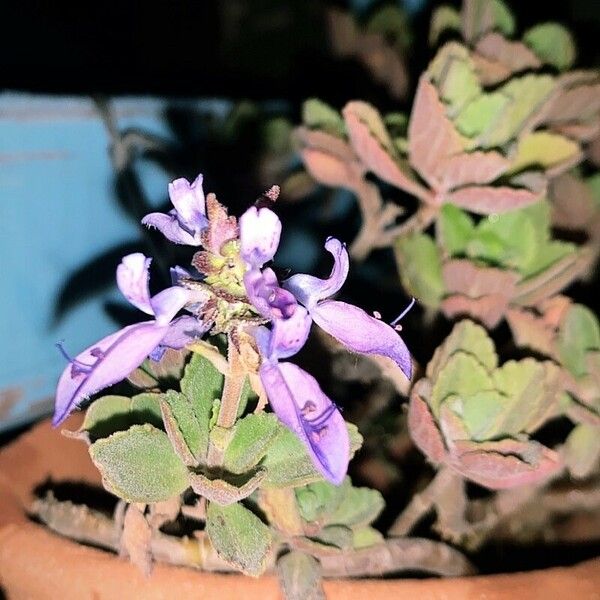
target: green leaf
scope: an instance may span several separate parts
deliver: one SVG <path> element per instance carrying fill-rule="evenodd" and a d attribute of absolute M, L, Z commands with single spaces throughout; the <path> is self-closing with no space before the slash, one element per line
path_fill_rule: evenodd
<path fill-rule="evenodd" d="M 151 425 L 133 425 L 129 430 L 117 432 L 106 438 L 97 441 L 89 447 L 90 456 L 102 475 L 104 485 L 111 492 L 129 502 L 153 503 L 169 499 L 181 493 L 189 486 L 187 468 L 175 453 L 166 434 Z"/>
<path fill-rule="evenodd" d="M 316 470 L 303 444 L 292 431 L 286 428 L 282 428 L 280 433 L 269 447 L 261 465 L 267 469 L 267 475 L 263 483 L 263 487 L 296 487 L 306 485 L 323 479 L 321 474 Z M 346 423 L 350 439 L 350 459 L 362 444 L 362 437 L 354 424 Z"/>
<path fill-rule="evenodd" d="M 450 396 L 456 395 L 464 399 L 476 393 L 481 391 L 494 389 L 492 378 L 489 373 L 474 356 L 462 351 L 458 351 L 451 356 L 441 370 L 433 386 L 429 403 L 433 412 L 437 416 L 442 403 Z"/>
<path fill-rule="evenodd" d="M 171 414 L 175 420 L 178 429 L 187 447 L 194 458 L 199 461 L 206 455 L 208 448 L 208 417 L 203 424 L 198 421 L 197 414 L 190 401 L 185 394 L 177 392 L 169 389 L 163 397 L 170 409 Z"/>
<path fill-rule="evenodd" d="M 239 418 L 243 415 L 247 408 L 249 404 L 255 402 L 258 398 L 257 394 L 254 391 L 250 383 L 249 377 L 246 377 L 240 395 L 240 399 L 238 407 L 237 416 Z"/>
<path fill-rule="evenodd" d="M 442 269 L 440 253 L 433 239 L 425 234 L 416 233 L 398 238 L 395 247 L 395 254 L 402 283 L 407 291 L 428 307 L 437 308 L 444 292 L 444 286 L 442 278 Z"/>
<path fill-rule="evenodd" d="M 349 528 L 341 525 L 333 525 L 322 528 L 317 535 L 311 538 L 318 542 L 327 546 L 332 546 L 344 550 L 352 548 L 354 539 L 353 531 Z"/>
<path fill-rule="evenodd" d="M 319 561 L 315 558 L 307 554 L 297 551 L 291 551 L 280 557 L 277 562 L 277 567 L 280 583 L 286 600 L 327 600 L 322 588 L 321 581 L 321 569 Z"/>
<path fill-rule="evenodd" d="M 460 133 L 467 137 L 474 138 L 480 135 L 493 125 L 494 120 L 501 118 L 502 114 L 510 102 L 509 98 L 498 92 L 493 93 L 484 94 L 475 98 L 468 103 L 453 122 Z"/>
<path fill-rule="evenodd" d="M 584 478 L 592 474 L 600 458 L 600 429 L 590 424 L 579 424 L 570 433 L 565 443 L 564 452 L 565 461 L 572 475 L 577 478 Z"/>
<path fill-rule="evenodd" d="M 377 530 L 371 527 L 364 527 L 353 530 L 353 545 L 354 549 L 358 549 L 370 547 L 384 542 L 384 536 Z"/>
<path fill-rule="evenodd" d="M 196 448 L 200 456 L 205 455 L 208 447 L 209 425 L 213 410 L 213 402 L 221 397 L 224 379 L 222 375 L 207 358 L 194 351 L 190 360 L 185 368 L 184 375 L 180 383 L 181 391 L 189 401 L 199 429 L 196 433 L 197 444 Z"/>
<path fill-rule="evenodd" d="M 482 89 L 472 60 L 467 49 L 463 46 L 456 43 L 448 43 L 438 53 L 428 68 L 429 72 L 436 87 L 440 98 L 447 105 L 450 117 L 455 116 L 470 102 L 480 96 Z"/>
<path fill-rule="evenodd" d="M 475 230 L 475 226 L 473 220 L 466 212 L 451 204 L 444 204 L 442 208 L 438 222 L 442 242 L 443 246 L 450 256 L 455 256 L 464 255 L 469 242 L 473 236 Z"/>
<path fill-rule="evenodd" d="M 516 153 L 511 166 L 510 172 L 516 172 L 524 169 L 528 167 L 536 166 L 546 169 L 570 159 L 577 155 L 580 149 L 578 144 L 564 136 L 546 131 L 535 131 L 525 136 L 519 140 Z"/>
<path fill-rule="evenodd" d="M 345 138 L 345 127 L 344 122 L 339 112 L 329 105 L 319 99 L 313 98 L 305 101 L 302 107 L 302 119 L 305 125 L 312 129 L 318 129 L 341 138 Z"/>
<path fill-rule="evenodd" d="M 441 370 L 452 356 L 459 351 L 468 353 L 474 358 L 489 372 L 496 368 L 498 359 L 493 342 L 483 327 L 469 320 L 465 319 L 456 324 L 450 334 L 436 350 L 432 359 L 428 365 L 426 371 L 428 378 L 436 380 Z"/>
<path fill-rule="evenodd" d="M 266 567 L 267 558 L 273 542 L 270 530 L 258 517 L 240 503 L 223 506 L 211 502 L 208 506 L 206 517 L 206 531 L 214 548 L 220 557 L 245 574 L 257 577 L 263 573 Z"/>
<path fill-rule="evenodd" d="M 342 501 L 328 519 L 328 523 L 333 524 L 342 524 L 350 527 L 363 526 L 370 524 L 377 518 L 385 506 L 384 500 L 379 491 L 363 487 L 356 487 L 350 486 L 346 488 Z"/>
<path fill-rule="evenodd" d="M 596 210 L 600 209 L 600 172 L 599 172 L 585 179 L 585 182 L 591 191 L 596 205 Z"/>
<path fill-rule="evenodd" d="M 283 427 L 274 414 L 259 413 L 261 414 L 251 414 L 238 421 L 235 426 L 233 436 L 226 449 L 224 457 L 224 467 L 232 473 L 242 473 L 257 465 L 264 456 L 270 446 L 281 432 Z"/>
<path fill-rule="evenodd" d="M 115 432 L 124 430 L 135 424 L 150 423 L 158 427 L 162 427 L 162 420 L 158 398 L 161 394 L 151 393 L 142 393 L 131 398 L 123 396 L 109 395 L 101 397 L 91 404 L 87 410 L 81 429 L 89 432 L 91 439 L 96 439 L 106 437 Z"/>
<path fill-rule="evenodd" d="M 342 501 L 347 489 L 351 486 L 349 478 L 347 476 L 341 486 L 337 486 L 325 481 L 321 481 L 304 486 L 295 490 L 296 497 L 299 511 L 301 515 L 306 521 L 311 522 L 318 521 L 326 518 L 335 511 Z"/>
<path fill-rule="evenodd" d="M 511 12 L 507 7 L 505 3 L 500 0 L 465 0 L 463 8 L 462 21 L 464 37 L 470 42 L 474 42 L 485 33 L 494 30 L 498 30 L 508 37 L 513 35 L 515 28 L 515 21 Z"/>
<path fill-rule="evenodd" d="M 537 25 L 526 31 L 523 37 L 523 42 L 545 63 L 553 66 L 562 71 L 570 68 L 574 63 L 576 56 L 576 50 L 573 38 L 569 31 L 564 27 L 557 23 L 549 22 Z"/>
<path fill-rule="evenodd" d="M 461 20 L 459 12 L 454 7 L 447 5 L 442 5 L 435 8 L 431 18 L 428 40 L 429 46 L 434 46 L 437 44 L 442 33 L 449 30 L 455 32 L 460 32 L 461 24 Z"/>
<path fill-rule="evenodd" d="M 458 401 L 462 404 L 460 414 L 453 405 L 454 412 L 460 415 L 462 421 L 466 426 L 472 440 L 481 441 L 488 439 L 499 416 L 503 413 L 505 406 L 504 398 L 501 393 L 496 390 L 483 390 Z"/>
<path fill-rule="evenodd" d="M 558 349 L 561 362 L 571 373 L 577 377 L 583 376 L 587 373 L 586 356 L 588 352 L 600 349 L 600 330 L 597 319 L 592 311 L 583 305 L 575 304 L 568 311 L 561 325 L 558 335 Z"/>

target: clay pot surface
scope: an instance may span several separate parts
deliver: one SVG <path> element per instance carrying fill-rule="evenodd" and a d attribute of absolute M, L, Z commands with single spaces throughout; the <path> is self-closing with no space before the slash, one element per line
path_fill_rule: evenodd
<path fill-rule="evenodd" d="M 36 486 L 50 478 L 54 481 L 68 480 L 99 484 L 99 475 L 90 460 L 84 444 L 63 437 L 46 422 L 39 424 L 0 452 L 0 583 L 9 600 L 43 600 L 124 599 L 165 600 L 173 598 L 233 600 L 266 600 L 282 598 L 277 580 L 273 575 L 255 579 L 243 576 L 201 572 L 172 566 L 156 565 L 150 577 L 145 577 L 135 566 L 113 554 L 78 544 L 54 534 L 43 527 L 28 520 L 26 512 L 33 498 L 32 493 Z M 327 597 L 351 600 L 384 598 L 420 600 L 511 600 L 569 598 L 600 600 L 600 558 L 569 567 L 513 574 L 450 579 L 397 580 L 326 580 L 324 586 Z M 65 426 L 75 430 L 81 419 L 75 416 Z"/>

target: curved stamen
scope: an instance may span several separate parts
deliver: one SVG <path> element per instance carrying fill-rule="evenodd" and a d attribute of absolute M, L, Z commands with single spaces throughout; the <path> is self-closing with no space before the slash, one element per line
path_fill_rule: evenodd
<path fill-rule="evenodd" d="M 413 296 L 408 306 L 400 313 L 400 315 L 395 318 L 390 324 L 394 328 L 402 319 L 412 308 L 417 300 Z"/>
<path fill-rule="evenodd" d="M 90 351 L 90 354 L 98 359 L 92 364 L 88 364 L 81 361 L 70 356 L 64 348 L 64 339 L 55 344 L 65 359 L 72 365 L 71 372 L 71 376 L 74 377 L 82 373 L 89 373 L 100 359 L 104 358 L 104 354 L 100 348 L 95 348 Z"/>

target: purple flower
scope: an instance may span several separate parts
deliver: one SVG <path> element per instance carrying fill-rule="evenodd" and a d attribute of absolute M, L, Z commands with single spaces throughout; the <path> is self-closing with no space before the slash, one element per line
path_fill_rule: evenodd
<path fill-rule="evenodd" d="M 124 296 L 136 307 L 155 318 L 151 320 L 128 326 L 108 336 L 76 356 L 62 374 L 57 387 L 53 425 L 58 426 L 87 397 L 123 379 L 139 366 L 148 355 L 159 356 L 166 347 L 181 348 L 193 337 L 201 336 L 208 328 L 189 315 L 173 320 L 175 316 L 192 298 L 193 292 L 178 286 L 173 286 L 150 298 L 148 283 L 148 271 L 151 260 L 139 252 L 124 257 L 117 269 L 117 283 Z"/>
<path fill-rule="evenodd" d="M 145 216 L 142 220 L 143 224 L 150 227 L 155 227 L 168 239 L 174 243 L 195 246 L 201 245 L 201 232 L 208 224 L 206 213 L 205 198 L 202 186 L 203 178 L 200 174 L 191 185 L 185 178 L 178 179 L 169 184 L 169 195 L 174 208 L 168 214 L 158 213 L 152 213 Z"/>
<path fill-rule="evenodd" d="M 304 444 L 316 468 L 327 480 L 336 485 L 341 484 L 346 474 L 349 460 L 349 439 L 347 427 L 341 414 L 334 403 L 323 393 L 315 379 L 299 367 L 291 363 L 278 361 L 296 353 L 306 341 L 312 321 L 304 307 L 298 306 L 293 316 L 287 319 L 278 319 L 274 321 L 272 330 L 260 326 L 255 334 L 263 359 L 259 374 L 271 406 L 281 422 L 289 428 Z"/>
<path fill-rule="evenodd" d="M 273 211 L 265 207 L 261 208 L 251 207 L 240 217 L 240 252 L 243 259 L 250 268 L 244 275 L 244 283 L 248 298 L 260 315 L 269 320 L 282 318 L 286 319 L 292 316 L 297 306 L 297 302 L 292 293 L 280 287 L 276 276 L 273 270 L 269 268 L 261 270 L 264 264 L 272 260 L 278 248 L 281 231 L 281 222 Z"/>
<path fill-rule="evenodd" d="M 324 247 L 334 256 L 334 266 L 328 279 L 320 279 L 310 275 L 302 274 L 295 275 L 283 282 L 283 287 L 292 293 L 299 302 L 305 306 L 313 320 L 325 331 L 337 339 L 351 351 L 367 354 L 376 354 L 389 357 L 397 363 L 407 378 L 411 378 L 412 368 L 410 353 L 397 331 L 387 324 L 369 315 L 358 307 L 339 301 L 328 299 L 341 288 L 347 277 L 349 266 L 349 260 L 346 248 L 340 241 L 334 238 L 329 238 Z"/>

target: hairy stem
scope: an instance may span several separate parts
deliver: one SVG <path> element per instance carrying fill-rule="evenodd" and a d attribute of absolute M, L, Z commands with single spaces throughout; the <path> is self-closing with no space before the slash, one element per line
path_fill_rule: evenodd
<path fill-rule="evenodd" d="M 379 576 L 409 570 L 418 570 L 442 576 L 459 576 L 473 573 L 473 567 L 461 553 L 442 543 L 419 538 L 399 538 L 359 550 L 335 551 L 317 556 L 321 562 L 324 578 Z M 50 494 L 43 499 L 35 500 L 30 512 L 55 532 L 70 539 L 116 552 L 119 552 L 122 529 L 113 518 L 82 505 L 76 505 L 70 502 L 59 502 Z M 194 538 L 172 536 L 153 529 L 150 546 L 153 561 L 208 571 L 235 572 L 233 567 L 220 558 L 203 532 L 197 532 Z M 273 572 L 277 548 L 268 559 L 267 570 Z M 291 544 L 296 539 L 301 540 L 305 538 L 291 538 Z"/>

